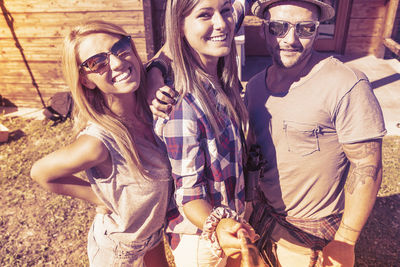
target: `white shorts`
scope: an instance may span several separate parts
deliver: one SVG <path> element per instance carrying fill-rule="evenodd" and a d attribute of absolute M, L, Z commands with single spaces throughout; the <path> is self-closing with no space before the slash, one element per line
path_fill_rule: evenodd
<path fill-rule="evenodd" d="M 121 266 L 144 267 L 144 256 L 146 252 L 153 248 L 161 242 L 163 237 L 163 233 L 162 229 L 150 236 L 147 240 L 141 241 L 122 242 L 111 238 L 106 232 L 103 222 L 103 214 L 97 214 L 89 231 L 88 238 L 88 255 L 90 266 L 97 267 Z"/>
<path fill-rule="evenodd" d="M 176 267 L 222 267 L 226 266 L 227 259 L 226 255 L 224 258 L 220 258 L 215 255 L 214 254 L 208 244 L 205 240 L 201 239 L 199 235 L 188 235 L 182 234 L 180 237 L 181 239 L 176 249 L 172 251 L 175 261 Z"/>

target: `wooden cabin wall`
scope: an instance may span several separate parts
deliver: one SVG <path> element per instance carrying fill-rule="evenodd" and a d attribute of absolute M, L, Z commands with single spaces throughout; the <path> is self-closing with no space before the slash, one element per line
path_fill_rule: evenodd
<path fill-rule="evenodd" d="M 145 62 L 154 52 L 151 18 L 150 2 L 146 0 L 116 0 L 112 1 L 104 0 L 54 0 L 50 1 L 42 0 L 0 0 L 2 11 L 0 22 L 0 92 L 2 103 L 21 107 L 42 107 L 42 102 L 38 92 L 39 91 L 45 104 L 47 104 L 49 98 L 56 92 L 68 90 L 63 80 L 61 68 L 61 47 L 63 38 L 70 30 L 75 25 L 88 20 L 103 20 L 112 22 L 124 28 L 133 38 L 141 58 Z M 8 13 L 8 18 L 13 23 L 7 24 L 4 13 Z M 22 52 L 16 47 L 18 42 L 21 46 Z M 36 82 L 38 89 L 34 87 Z"/>
<path fill-rule="evenodd" d="M 359 55 L 378 54 L 379 49 L 384 49 L 381 45 L 381 41 L 385 18 L 387 10 L 387 6 L 388 0 L 353 0 L 350 19 L 348 34 L 346 43 L 345 54 L 352 55 Z M 397 16 L 399 18 L 399 11 Z"/>

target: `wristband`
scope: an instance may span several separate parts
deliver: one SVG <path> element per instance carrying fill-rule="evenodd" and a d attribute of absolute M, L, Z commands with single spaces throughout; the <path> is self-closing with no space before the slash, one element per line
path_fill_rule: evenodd
<path fill-rule="evenodd" d="M 361 231 L 362 230 L 358 230 L 351 227 L 345 224 L 343 220 L 341 222 L 341 226 L 345 229 L 353 232 L 360 233 Z"/>
<path fill-rule="evenodd" d="M 164 79 L 166 79 L 168 74 L 168 65 L 165 61 L 160 58 L 157 58 L 150 61 L 146 64 L 146 72 L 149 72 L 151 68 L 155 67 L 159 69 L 161 72 Z"/>
<path fill-rule="evenodd" d="M 335 233 L 338 235 L 343 239 L 344 239 L 345 242 L 349 244 L 355 246 L 355 245 L 357 241 L 352 240 L 348 238 L 342 234 L 341 234 L 339 230 Z"/>
<path fill-rule="evenodd" d="M 242 220 L 235 211 L 229 208 L 225 207 L 218 207 L 213 209 L 213 210 L 207 218 L 203 226 L 203 231 L 201 235 L 202 238 L 207 241 L 212 251 L 217 257 L 222 258 L 224 257 L 224 253 L 219 243 L 216 232 L 216 228 L 221 219 L 228 218 L 234 219 L 239 222 L 242 222 Z"/>

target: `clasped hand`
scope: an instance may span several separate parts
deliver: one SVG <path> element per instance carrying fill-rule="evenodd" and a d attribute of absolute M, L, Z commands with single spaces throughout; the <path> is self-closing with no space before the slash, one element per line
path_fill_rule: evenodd
<path fill-rule="evenodd" d="M 225 254 L 232 259 L 240 261 L 240 266 L 245 267 L 255 267 L 264 266 L 256 248 L 252 243 L 258 240 L 259 236 L 255 232 L 253 228 L 246 222 L 240 223 L 232 219 L 225 218 L 221 220 L 217 226 L 216 231 L 219 243 Z"/>

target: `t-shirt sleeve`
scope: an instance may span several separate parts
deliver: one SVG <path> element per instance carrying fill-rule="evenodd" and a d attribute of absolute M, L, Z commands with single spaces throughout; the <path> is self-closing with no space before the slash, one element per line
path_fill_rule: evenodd
<path fill-rule="evenodd" d="M 335 119 L 334 121 L 340 143 L 354 143 L 383 137 L 386 133 L 382 111 L 378 101 L 372 90 L 370 83 L 365 79 L 360 79 L 342 98 L 338 104 L 335 113 Z"/>
<path fill-rule="evenodd" d="M 170 119 L 165 122 L 162 132 L 162 139 L 166 145 L 168 155 L 172 169 L 172 173 L 175 183 L 175 193 L 176 203 L 181 206 L 195 199 L 206 199 L 206 193 L 205 186 L 206 182 L 203 174 L 205 161 L 205 158 L 200 139 L 200 131 L 197 120 L 196 114 L 191 105 L 184 100 L 181 103 L 176 105 L 170 115 Z"/>

